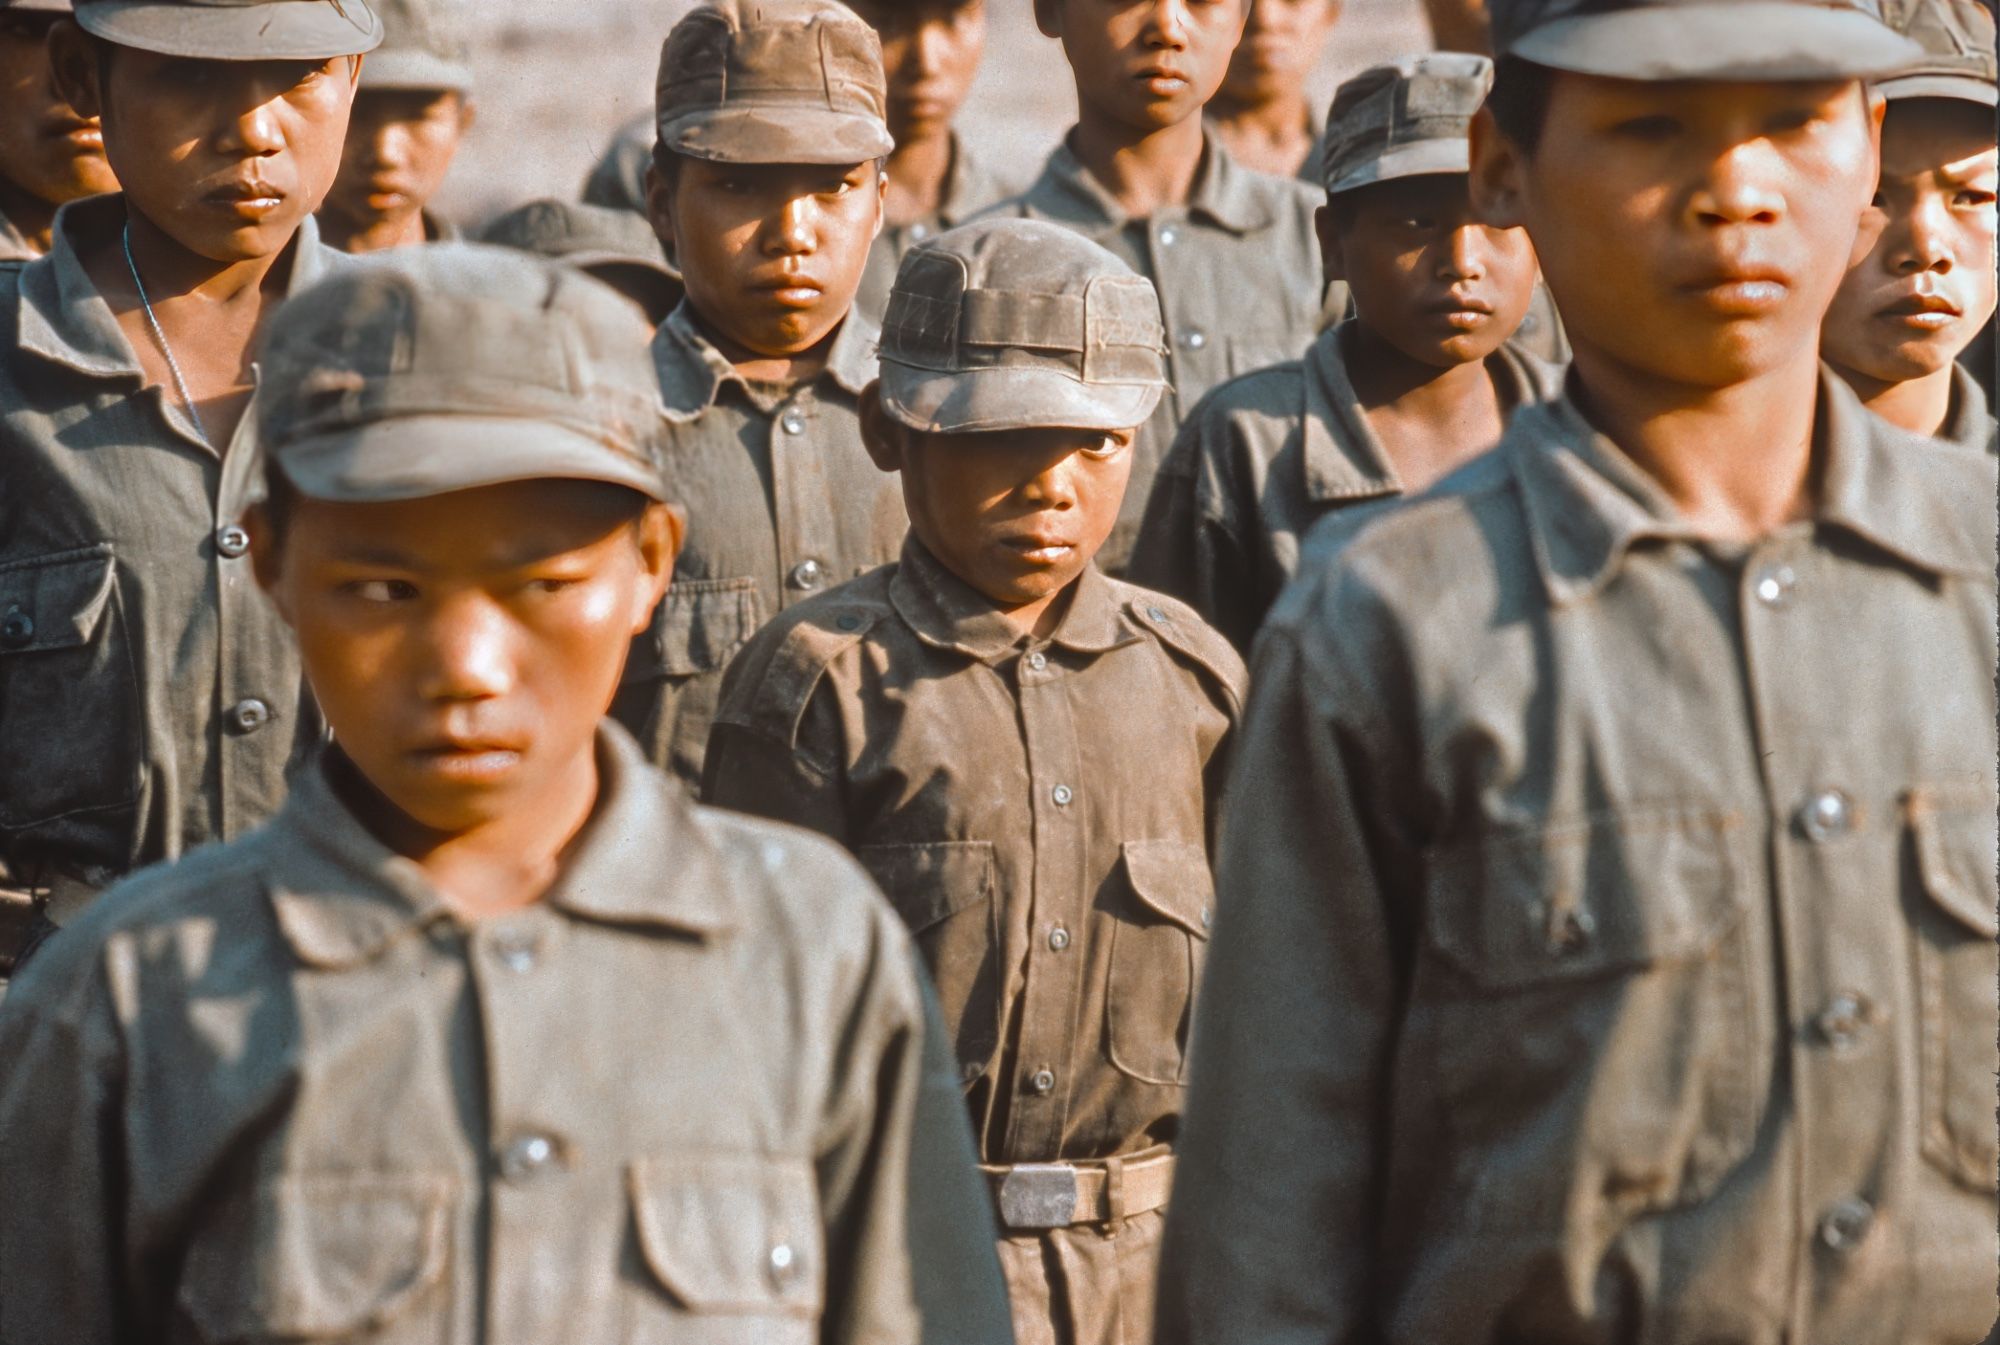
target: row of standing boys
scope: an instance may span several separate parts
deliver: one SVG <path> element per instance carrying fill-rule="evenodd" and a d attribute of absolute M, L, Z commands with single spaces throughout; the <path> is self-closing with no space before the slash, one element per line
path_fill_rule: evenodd
<path fill-rule="evenodd" d="M 582 192 L 509 210 L 468 243 L 427 207 L 474 116 L 465 12 L 416 0 L 3 0 L 0 73 L 29 115 L 1 134 L 0 523 L 0 1182 L 0 1341 L 471 1341 L 1964 1343 L 1996 1321 L 1995 423 L 1970 345 L 1994 313 L 1996 63 L 1991 13 L 1971 0 L 1492 0 L 1477 54 L 1413 54 L 1356 75 L 1318 121 L 1298 93 L 1339 0 L 1033 0 L 1074 75 L 1079 119 L 1024 189 L 1001 183 L 951 122 L 978 65 L 985 0 L 703 0 L 664 36 L 652 115 L 620 134 Z"/>

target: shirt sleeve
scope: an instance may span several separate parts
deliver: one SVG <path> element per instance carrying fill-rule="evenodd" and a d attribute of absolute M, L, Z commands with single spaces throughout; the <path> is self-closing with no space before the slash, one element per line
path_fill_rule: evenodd
<path fill-rule="evenodd" d="M 724 717 L 711 727 L 702 776 L 701 797 L 708 804 L 808 828 L 847 844 L 848 838 L 844 791 L 838 768 L 844 734 L 833 694 L 822 684 L 808 702 L 793 741 L 782 741 L 757 724 Z"/>
<path fill-rule="evenodd" d="M 1239 540 L 1222 521 L 1203 508 L 1200 479 L 1205 467 L 1203 452 L 1210 419 L 1201 407 L 1183 424 L 1151 487 L 1127 574 L 1132 582 L 1161 591 L 1189 604 L 1240 651 L 1247 650 L 1263 614 L 1254 596 L 1254 574 Z M 1228 433 L 1225 422 L 1213 432 Z"/>

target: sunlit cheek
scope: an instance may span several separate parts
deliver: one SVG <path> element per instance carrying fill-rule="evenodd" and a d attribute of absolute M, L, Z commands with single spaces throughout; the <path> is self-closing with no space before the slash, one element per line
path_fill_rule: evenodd
<path fill-rule="evenodd" d="M 621 586 L 613 583 L 595 583 L 582 586 L 578 601 L 574 608 L 574 625 L 583 628 L 593 628 L 622 622 L 630 601 Z"/>

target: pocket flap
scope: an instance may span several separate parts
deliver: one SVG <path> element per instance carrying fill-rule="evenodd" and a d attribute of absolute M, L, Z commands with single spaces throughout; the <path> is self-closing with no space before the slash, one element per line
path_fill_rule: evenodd
<path fill-rule="evenodd" d="M 810 1165 L 802 1161 L 749 1156 L 707 1155 L 681 1160 L 640 1160 L 631 1167 L 631 1191 L 639 1243 L 649 1269 L 671 1296 L 690 1312 L 817 1315 L 823 1303 L 822 1237 L 817 1188 Z"/>
<path fill-rule="evenodd" d="M 654 616 L 649 636 L 636 645 L 624 677 L 627 682 L 662 676 L 686 676 L 722 670 L 760 626 L 761 601 L 755 578 L 716 580 L 686 580 L 675 578 Z"/>
<path fill-rule="evenodd" d="M 1430 946 L 1479 986 L 1500 991 L 1602 976 L 1705 953 L 1736 923 L 1746 891 L 1743 855 L 1746 833 L 1735 814 L 1694 809 L 1612 812 L 1551 826 L 1496 829 L 1429 855 L 1425 885 L 1425 923 Z"/>
<path fill-rule="evenodd" d="M 994 845 L 986 840 L 925 844 L 858 846 L 854 853 L 888 897 L 912 933 L 920 933 L 956 913 L 993 898 L 996 879 Z"/>
<path fill-rule="evenodd" d="M 115 563 L 108 545 L 0 564 L 0 655 L 30 653 L 83 646 L 89 642 L 115 588 Z"/>
<path fill-rule="evenodd" d="M 180 1302 L 208 1340 L 349 1338 L 382 1327 L 441 1279 L 448 1263 L 450 1184 L 447 1178 L 318 1174 L 278 1178 L 259 1185 L 247 1198 L 248 1208 L 229 1209 L 190 1245 L 183 1269 Z"/>
<path fill-rule="evenodd" d="M 1206 849 L 1202 844 L 1167 840 L 1126 841 L 1122 848 L 1127 874 L 1134 893 L 1147 908 L 1199 938 L 1207 939 L 1213 922 L 1214 884 Z"/>
<path fill-rule="evenodd" d="M 1988 939 L 2000 937 L 2000 912 L 1996 912 L 1996 850 L 2000 848 L 2000 827 L 1991 797 L 1979 805 L 1965 806 L 1919 790 L 1911 798 L 1910 815 L 1922 884 L 1931 901 L 1976 933 Z"/>

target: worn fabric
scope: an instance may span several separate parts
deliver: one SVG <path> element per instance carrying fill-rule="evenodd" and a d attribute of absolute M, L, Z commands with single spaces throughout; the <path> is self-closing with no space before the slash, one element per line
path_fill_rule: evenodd
<path fill-rule="evenodd" d="M 1345 367 L 1353 327 L 1349 322 L 1319 335 L 1303 357 L 1226 382 L 1205 397 L 1185 422 L 1155 481 L 1131 564 L 1132 579 L 1184 599 L 1246 654 L 1269 609 L 1298 568 L 1302 540 L 1317 520 L 1337 511 L 1372 505 L 1404 495 L 1404 487 L 1369 422 Z M 1560 392 L 1560 371 L 1509 342 L 1485 362 L 1505 413 L 1552 398 Z"/>
<path fill-rule="evenodd" d="M 923 217 L 900 224 L 885 222 L 871 249 L 854 307 L 879 326 L 886 312 L 889 294 L 902 259 L 912 248 L 962 223 L 1018 191 L 1018 185 L 1004 180 L 987 165 L 964 135 L 952 132 L 952 156 L 938 209 Z"/>
<path fill-rule="evenodd" d="M 1321 185 L 1331 195 L 1398 178 L 1432 174 L 1461 174 L 1469 171 L 1469 125 L 1493 83 L 1493 63 L 1483 56 L 1451 52 L 1436 52 L 1409 56 L 1361 72 L 1341 84 L 1332 103 L 1322 155 Z"/>
<path fill-rule="evenodd" d="M 812 827 L 846 844 L 866 865 L 915 934 L 939 990 L 983 1163 L 1000 1164 L 1100 1161 L 1176 1140 L 1190 1018 L 1213 914 L 1208 837 L 1243 683 L 1241 660 L 1183 605 L 1086 569 L 1058 627 L 1043 643 L 1023 639 L 1007 619 L 911 539 L 900 561 L 801 605 L 759 633 L 732 665 L 709 748 L 703 791 L 714 803 Z M 1141 1226 L 1087 1224 L 1017 1236 L 1001 1247 L 1022 1341 L 1079 1345 L 1147 1340 L 1158 1215 L 1140 1215 Z"/>
<path fill-rule="evenodd" d="M 1210 388 L 1233 376 L 1299 356 L 1320 326 L 1323 296 L 1327 312 L 1336 316 L 1347 307 L 1344 286 L 1326 295 L 1313 217 L 1324 196 L 1301 183 L 1253 173 L 1238 165 L 1211 132 L 1189 201 L 1141 219 L 1130 218 L 1064 142 L 1051 153 L 1038 179 L 1021 195 L 997 206 L 994 211 L 1060 222 L 1105 247 L 1156 285 L 1168 333 L 1173 391 L 1159 404 L 1136 438 L 1132 476 L 1119 522 L 1098 560 L 1114 573 L 1122 572 L 1131 553 L 1153 477 L 1184 417 Z"/>
<path fill-rule="evenodd" d="M 73 203 L 59 212 L 52 253 L 20 268 L 0 268 L 0 862 L 25 887 L 84 888 L 212 840 L 238 838 L 277 809 L 294 756 L 320 736 L 291 636 L 254 582 L 239 518 L 262 484 L 255 399 L 223 454 L 203 442 L 172 393 L 145 381 L 138 358 L 80 261 L 80 250 L 116 237 L 125 220 L 122 196 Z M 296 293 L 342 262 L 308 220 L 291 246 L 289 292 Z"/>
<path fill-rule="evenodd" d="M 1977 0 L 1899 0 L 1884 14 L 1890 24 L 1922 48 L 1925 55 L 1898 71 L 1894 77 L 1877 82 L 1876 91 L 1889 101 L 1911 98 L 1938 97 L 1953 98 L 1993 107 L 2000 99 L 2000 53 L 1996 53 L 1994 14 Z"/>
<path fill-rule="evenodd" d="M 1005 1342 L 1005 1310 L 964 1126 L 906 933 L 854 864 L 818 838 L 693 806 L 614 728 L 600 739 L 601 798 L 543 902 L 479 922 L 460 919 L 418 867 L 383 848 L 314 768 L 267 830 L 134 880 L 48 944 L 0 1011 L 0 1131 L 0 1332 L 13 1345 L 130 1345 L 308 1338 L 327 1341 L 824 1343 Z"/>
<path fill-rule="evenodd" d="M 688 513 L 687 533 L 670 588 L 648 632 L 635 641 L 613 714 L 639 737 L 650 758 L 691 783 L 699 778 L 708 729 L 728 660 L 766 620 L 798 601 L 896 557 L 907 525 L 899 479 L 876 469 L 861 443 L 857 398 L 876 374 L 874 327 L 851 315 L 838 331 L 823 373 L 788 389 L 752 387 L 702 334 L 685 302 L 661 327 L 652 344 L 667 418 L 660 457 L 667 495 Z"/>
<path fill-rule="evenodd" d="M 1995 780 L 1993 459 L 1939 449 L 1881 424 L 1829 373 L 1821 390 L 1814 514 L 1748 546 L 1704 543 L 1645 475 L 1565 401 L 1519 414 L 1498 450 L 1365 527 L 1285 596 L 1262 637 L 1219 866 L 1220 920 L 1196 1032 L 1196 1072 L 1165 1253 L 1160 1341 L 1591 1341 L 1614 1345 L 1975 1342 L 1995 1321 Z"/>
<path fill-rule="evenodd" d="M 20 230 L 4 213 L 0 211 L 0 263 L 32 261 L 41 255 Z"/>
<path fill-rule="evenodd" d="M 1878 0 L 1487 0 L 1492 46 L 1497 56 L 1511 55 L 1548 67 L 1604 77 L 1657 81 L 1686 79 L 1753 81 L 1842 80 L 1887 74 L 1922 56 L 1922 49 L 1884 26 Z"/>
<path fill-rule="evenodd" d="M 371 51 L 383 42 L 383 24 L 365 0 L 85 0 L 75 6 L 75 21 L 88 32 L 108 42 L 173 57 L 234 60 L 319 61 Z"/>
<path fill-rule="evenodd" d="M 1953 445 L 1989 453 L 2000 453 L 2000 423 L 1994 416 L 1986 393 L 1972 373 L 1960 364 L 1954 363 L 1952 370 L 1952 399 L 1948 416 L 1937 437 Z"/>

